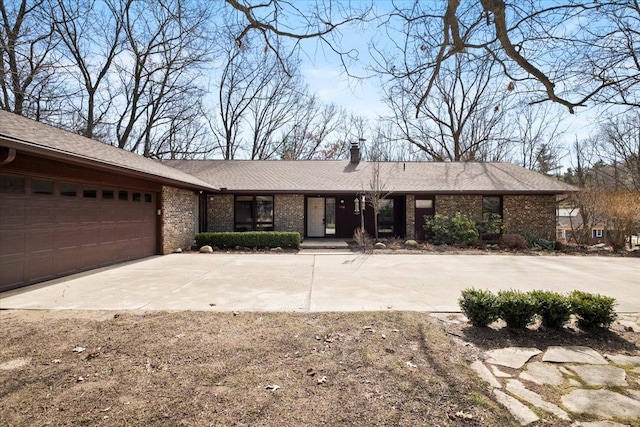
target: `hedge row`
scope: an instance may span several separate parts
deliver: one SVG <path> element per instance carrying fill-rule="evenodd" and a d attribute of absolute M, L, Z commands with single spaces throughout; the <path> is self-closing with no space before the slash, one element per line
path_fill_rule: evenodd
<path fill-rule="evenodd" d="M 535 320 L 536 316 L 540 318 L 543 326 L 549 328 L 562 328 L 572 314 L 576 316 L 580 328 L 589 329 L 600 327 L 607 328 L 616 320 L 617 316 L 614 310 L 616 302 L 614 298 L 575 290 L 566 295 L 555 292 L 537 290 L 529 292 L 523 292 L 514 290 L 500 291 L 496 295 L 489 291 L 471 288 L 463 290 L 459 299 L 459 305 L 462 311 L 473 325 L 484 327 L 499 319 L 504 320 L 508 327 L 521 329 L 525 328 Z"/>
<path fill-rule="evenodd" d="M 198 233 L 195 240 L 198 247 L 209 245 L 213 247 L 224 248 L 246 247 L 251 248 L 275 248 L 277 247 L 299 249 L 301 240 L 299 232 L 266 232 L 212 232 Z"/>

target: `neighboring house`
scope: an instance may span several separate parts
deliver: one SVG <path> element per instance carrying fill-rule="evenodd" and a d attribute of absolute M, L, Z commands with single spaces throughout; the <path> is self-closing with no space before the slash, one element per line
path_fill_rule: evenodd
<path fill-rule="evenodd" d="M 0 291 L 105 265 L 191 247 L 195 232 L 261 230 L 298 231 L 302 238 L 327 237 L 350 238 L 360 225 L 360 214 L 364 212 L 366 230 L 373 235 L 373 212 L 367 201 L 364 211 L 356 214 L 356 201 L 373 190 L 371 182 L 379 170 L 378 190 L 387 196 L 379 208 L 379 234 L 422 239 L 425 215 L 463 213 L 479 221 L 491 215 L 501 215 L 510 232 L 532 234 L 553 240 L 556 227 L 556 196 L 576 189 L 554 179 L 508 163 L 361 162 L 358 146 L 352 146 L 350 161 L 299 161 L 181 160 L 159 162 L 0 110 Z"/>
<path fill-rule="evenodd" d="M 579 208 L 558 208 L 557 213 L 556 239 L 562 242 L 566 242 L 570 243 L 576 241 L 574 234 L 583 227 L 583 223 Z M 605 223 L 600 222 L 593 225 L 589 231 L 587 244 L 592 245 L 605 242 L 607 234 L 607 227 Z M 632 248 L 636 247 L 640 242 L 640 237 L 633 234 L 630 238 L 630 244 Z"/>

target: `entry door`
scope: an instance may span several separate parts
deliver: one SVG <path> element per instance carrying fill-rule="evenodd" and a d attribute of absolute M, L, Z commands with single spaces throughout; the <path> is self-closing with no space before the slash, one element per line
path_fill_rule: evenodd
<path fill-rule="evenodd" d="M 307 237 L 324 237 L 325 207 L 325 198 L 318 197 L 307 198 Z"/>
<path fill-rule="evenodd" d="M 425 239 L 425 233 L 424 229 L 425 221 L 424 216 L 432 216 L 435 214 L 434 199 L 433 197 L 424 197 L 422 198 L 416 198 L 415 203 L 415 235 L 416 239 L 421 241 Z"/>

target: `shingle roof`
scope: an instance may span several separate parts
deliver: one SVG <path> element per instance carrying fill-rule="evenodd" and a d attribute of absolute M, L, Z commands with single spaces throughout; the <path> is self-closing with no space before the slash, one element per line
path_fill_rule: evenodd
<path fill-rule="evenodd" d="M 140 173 L 149 177 L 197 188 L 214 189 L 211 185 L 183 171 L 172 168 L 162 163 L 110 145 L 83 137 L 12 113 L 0 110 L 0 145 L 14 148 L 25 151 L 45 154 L 72 160 L 84 160 L 93 164 L 106 166 L 122 170 L 123 173 L 130 172 Z"/>
<path fill-rule="evenodd" d="M 355 192 L 370 190 L 372 174 L 375 163 L 364 162 L 354 165 L 347 161 L 260 161 L 238 160 L 172 160 L 165 163 L 196 176 L 218 188 L 225 188 L 229 191 L 284 192 Z M 536 193 L 559 194 L 577 190 L 553 178 L 531 171 L 510 163 L 454 163 L 420 162 L 380 162 L 380 182 L 384 183 L 384 191 L 405 193 L 416 192 L 441 193 Z"/>

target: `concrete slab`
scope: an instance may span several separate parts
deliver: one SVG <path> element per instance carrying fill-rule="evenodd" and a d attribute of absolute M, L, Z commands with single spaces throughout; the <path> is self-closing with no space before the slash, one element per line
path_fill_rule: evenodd
<path fill-rule="evenodd" d="M 625 387 L 629 385 L 626 380 L 626 373 L 624 369 L 612 366 L 590 365 L 567 365 L 568 368 L 577 374 L 580 379 L 588 386 Z"/>
<path fill-rule="evenodd" d="M 495 365 L 491 365 L 491 370 L 493 374 L 496 378 L 512 378 L 512 375 L 501 370 Z"/>
<path fill-rule="evenodd" d="M 589 347 L 579 346 L 549 346 L 542 359 L 543 362 L 560 363 L 567 363 L 598 364 L 605 365 L 609 363 L 597 352 Z"/>
<path fill-rule="evenodd" d="M 629 425 L 622 424 L 611 421 L 598 421 L 594 422 L 576 422 L 571 425 L 571 427 L 629 427 Z"/>
<path fill-rule="evenodd" d="M 640 366 L 640 356 L 632 356 L 620 354 L 614 355 L 609 354 L 605 354 L 605 358 L 613 363 L 613 364 L 621 366 L 625 366 L 629 367 Z"/>
<path fill-rule="evenodd" d="M 624 395 L 612 391 L 601 389 L 597 390 L 577 389 L 566 395 L 562 396 L 561 400 L 564 407 L 573 413 L 594 415 L 606 418 L 615 418 L 629 420 L 635 420 L 640 418 L 640 402 Z"/>
<path fill-rule="evenodd" d="M 519 378 L 528 381 L 541 385 L 547 384 L 557 386 L 563 383 L 563 375 L 558 367 L 545 362 L 533 362 L 526 365 L 526 370 L 520 373 Z"/>
<path fill-rule="evenodd" d="M 535 348 L 513 347 L 504 348 L 488 351 L 485 353 L 488 357 L 486 362 L 492 364 L 509 367 L 515 369 L 519 369 L 534 356 L 541 353 L 541 350 Z"/>
<path fill-rule="evenodd" d="M 485 364 L 480 361 L 475 361 L 470 365 L 471 369 L 477 373 L 479 377 L 488 383 L 491 387 L 496 388 L 502 388 L 502 385 L 500 383 L 493 375 L 486 366 Z"/>
<path fill-rule="evenodd" d="M 602 289 L 618 300 L 617 310 L 624 312 L 640 312 L 640 289 L 637 276 L 637 260 L 628 258 L 485 255 L 393 254 L 368 254 L 352 253 L 331 255 L 271 254 L 182 253 L 150 258 L 52 281 L 0 294 L 0 308 L 27 309 L 92 309 L 253 310 L 322 311 L 402 310 L 459 312 L 458 300 L 461 290 L 473 286 L 494 291 L 514 288 L 525 291 L 540 288 L 540 283 L 548 284 L 547 289 L 565 293 L 578 288 L 588 292 L 602 293 Z"/>
<path fill-rule="evenodd" d="M 493 389 L 494 396 L 498 402 L 507 408 L 507 409 L 521 426 L 525 426 L 535 422 L 539 421 L 539 417 L 528 407 L 516 399 L 497 389 Z"/>
<path fill-rule="evenodd" d="M 569 414 L 556 405 L 546 401 L 538 394 L 528 389 L 518 380 L 513 379 L 511 380 L 507 380 L 506 387 L 507 391 L 537 407 L 546 411 L 563 420 L 570 420 Z"/>

